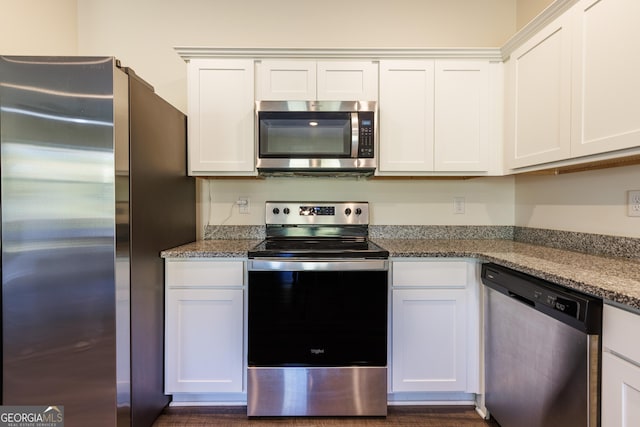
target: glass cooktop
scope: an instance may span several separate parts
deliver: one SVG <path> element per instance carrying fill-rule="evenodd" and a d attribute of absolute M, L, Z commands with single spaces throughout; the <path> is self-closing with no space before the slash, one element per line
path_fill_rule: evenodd
<path fill-rule="evenodd" d="M 390 253 L 378 245 L 366 239 L 316 238 L 284 238 L 282 239 L 267 239 L 257 245 L 248 252 L 249 258 L 270 257 L 339 258 L 388 258 Z"/>

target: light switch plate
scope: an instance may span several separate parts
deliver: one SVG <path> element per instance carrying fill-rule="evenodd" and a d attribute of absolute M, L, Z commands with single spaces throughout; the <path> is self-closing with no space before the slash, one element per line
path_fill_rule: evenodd
<path fill-rule="evenodd" d="M 454 214 L 464 214 L 465 212 L 465 198 L 463 197 L 454 197 L 453 200 L 453 208 Z"/>
<path fill-rule="evenodd" d="M 640 190 L 629 190 L 628 193 L 628 199 L 627 203 L 628 211 L 628 216 L 633 217 L 640 217 Z"/>

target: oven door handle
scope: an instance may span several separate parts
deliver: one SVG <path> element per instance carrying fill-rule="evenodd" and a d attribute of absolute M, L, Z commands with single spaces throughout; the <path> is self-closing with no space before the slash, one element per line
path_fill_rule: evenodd
<path fill-rule="evenodd" d="M 267 258 L 263 259 L 250 259 L 248 262 L 248 271 L 382 271 L 388 270 L 388 260 L 382 259 L 368 259 L 346 260 L 325 259 L 307 260 L 294 260 L 290 259 L 284 260 L 280 258 Z"/>

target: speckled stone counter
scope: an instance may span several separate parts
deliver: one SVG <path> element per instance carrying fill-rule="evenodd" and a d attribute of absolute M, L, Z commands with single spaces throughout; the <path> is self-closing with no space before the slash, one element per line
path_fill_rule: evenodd
<path fill-rule="evenodd" d="M 246 257 L 249 250 L 259 243 L 262 240 L 246 239 L 222 239 L 218 240 L 200 240 L 180 246 L 162 251 L 161 258 L 207 258 L 230 257 Z"/>
<path fill-rule="evenodd" d="M 640 260 L 590 255 L 582 253 L 505 240 L 436 240 L 414 239 L 372 239 L 377 243 L 389 251 L 391 257 L 463 257 L 478 258 L 484 261 L 493 262 L 574 289 L 599 297 L 635 310 L 640 310 Z"/>
<path fill-rule="evenodd" d="M 564 286 L 597 296 L 630 309 L 640 312 L 640 259 L 630 259 L 593 255 L 502 239 L 467 240 L 463 239 L 396 239 L 374 238 L 372 240 L 389 251 L 391 257 L 467 257 L 495 263 L 557 283 Z M 162 258 L 247 257 L 247 251 L 261 241 L 256 239 L 238 239 L 232 240 L 221 239 L 197 241 L 161 252 Z"/>

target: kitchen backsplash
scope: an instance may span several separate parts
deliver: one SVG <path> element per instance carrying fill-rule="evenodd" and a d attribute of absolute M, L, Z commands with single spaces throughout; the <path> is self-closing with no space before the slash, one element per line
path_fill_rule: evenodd
<path fill-rule="evenodd" d="M 228 240 L 245 239 L 253 239 L 260 240 L 264 239 L 266 235 L 265 230 L 265 226 L 259 225 L 206 225 L 204 232 L 204 240 L 219 240 L 224 239 Z"/>
<path fill-rule="evenodd" d="M 628 258 L 640 258 L 640 238 L 605 235 L 513 226 L 438 226 L 418 225 L 414 226 L 406 225 L 371 225 L 368 230 L 371 238 L 408 239 L 477 239 L 481 240 L 494 239 L 511 240 L 561 249 L 606 256 L 614 256 Z M 205 227 L 205 240 L 234 239 L 251 239 L 260 240 L 265 238 L 265 226 L 242 225 L 216 226 L 210 226 Z"/>
<path fill-rule="evenodd" d="M 502 239 L 513 240 L 513 226 L 462 226 L 422 225 L 369 225 L 369 236 L 373 238 L 414 239 Z"/>
<path fill-rule="evenodd" d="M 598 255 L 622 257 L 627 258 L 636 258 L 640 259 L 640 238 L 596 234 L 524 227 L 514 227 L 514 240 L 521 242 L 541 245 L 556 248 Z"/>

